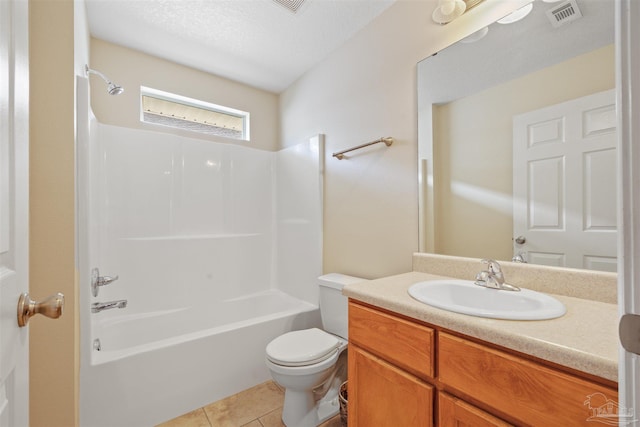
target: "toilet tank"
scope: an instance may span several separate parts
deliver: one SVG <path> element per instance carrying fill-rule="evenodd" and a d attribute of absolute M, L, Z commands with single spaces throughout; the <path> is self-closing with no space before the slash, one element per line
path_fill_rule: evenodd
<path fill-rule="evenodd" d="M 367 280 L 362 278 L 336 273 L 331 273 L 318 277 L 320 301 L 319 302 L 323 328 L 327 332 L 334 334 L 346 339 L 348 338 L 348 298 L 342 295 L 342 288 L 346 285 L 361 282 Z"/>

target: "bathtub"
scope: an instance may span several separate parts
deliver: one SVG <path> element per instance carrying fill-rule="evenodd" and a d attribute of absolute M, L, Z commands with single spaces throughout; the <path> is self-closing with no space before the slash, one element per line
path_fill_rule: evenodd
<path fill-rule="evenodd" d="M 319 312 L 316 306 L 290 296 L 278 290 L 272 290 L 211 304 L 203 300 L 194 305 L 181 308 L 128 315 L 106 316 L 111 313 L 97 313 L 96 317 L 105 314 L 104 319 L 95 320 L 92 335 L 96 344 L 87 367 L 81 374 L 80 425 L 88 427 L 130 426 L 134 427 L 153 426 L 243 390 L 270 379 L 264 360 L 265 347 L 270 340 L 285 332 L 319 325 Z"/>

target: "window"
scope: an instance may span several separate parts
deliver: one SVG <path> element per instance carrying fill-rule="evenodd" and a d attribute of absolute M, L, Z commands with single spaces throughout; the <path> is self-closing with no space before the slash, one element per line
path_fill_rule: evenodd
<path fill-rule="evenodd" d="M 249 113 L 222 106 L 145 87 L 141 87 L 141 120 L 146 123 L 152 123 L 211 135 L 243 140 L 249 140 Z"/>

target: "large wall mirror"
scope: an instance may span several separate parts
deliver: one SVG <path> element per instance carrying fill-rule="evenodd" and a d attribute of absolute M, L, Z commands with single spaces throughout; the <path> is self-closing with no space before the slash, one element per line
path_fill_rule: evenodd
<path fill-rule="evenodd" d="M 570 0 L 550 3 L 535 0 L 531 13 L 522 20 L 509 24 L 496 23 L 418 63 L 419 160 L 420 182 L 420 251 L 440 254 L 519 261 L 555 266 L 616 271 L 616 152 L 614 2 L 609 0 Z"/>

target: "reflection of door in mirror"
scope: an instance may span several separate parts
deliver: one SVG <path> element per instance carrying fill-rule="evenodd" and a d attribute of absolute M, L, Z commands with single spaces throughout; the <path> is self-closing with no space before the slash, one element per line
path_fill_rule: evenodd
<path fill-rule="evenodd" d="M 511 25 L 493 24 L 484 38 L 472 44 L 458 43 L 418 63 L 418 123 L 420 234 L 420 250 L 447 255 L 508 260 L 518 253 L 513 249 L 533 252 L 527 261 L 549 263 L 532 248 L 518 247 L 514 242 L 513 193 L 513 118 L 522 114 L 615 88 L 615 51 L 613 43 L 613 2 L 577 0 L 584 17 L 560 28 L 553 28 L 544 14 L 551 5 L 535 1 L 533 11 L 526 19 Z M 562 265 L 573 267 L 611 270 L 601 253 L 591 252 L 596 255 L 586 264 L 566 263 Z M 600 229 L 592 235 L 602 236 L 606 234 Z M 558 253 L 561 249 L 548 249 L 548 253 Z"/>
<path fill-rule="evenodd" d="M 435 252 L 440 254 L 510 260 L 513 256 L 513 217 L 513 117 L 527 112 L 610 89 L 615 88 L 614 47 L 610 45 L 586 54 L 580 55 L 545 69 L 531 73 L 472 95 L 433 107 L 433 132 L 435 236 Z M 574 78 L 582 73 L 582 79 Z M 585 68 L 592 72 L 584 73 Z"/>
<path fill-rule="evenodd" d="M 515 116 L 513 122 L 514 147 L 513 158 L 513 212 L 514 236 L 519 237 L 514 239 L 514 253 L 535 264 L 616 272 L 616 248 L 616 133 L 615 92 L 609 90 Z"/>

